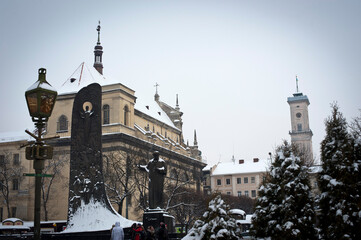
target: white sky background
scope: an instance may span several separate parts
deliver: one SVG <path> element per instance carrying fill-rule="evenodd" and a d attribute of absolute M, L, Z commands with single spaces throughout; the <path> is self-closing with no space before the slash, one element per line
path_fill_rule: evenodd
<path fill-rule="evenodd" d="M 175 106 L 175 95 L 179 93 L 179 105 L 184 114 L 184 136 L 193 144 L 193 130 L 196 128 L 199 146 L 208 162 L 229 161 L 234 153 L 236 159 L 266 158 L 283 139 L 290 139 L 288 132 L 291 128 L 289 106 L 286 99 L 296 91 L 295 74 L 299 79 L 299 88 L 310 100 L 309 112 L 315 156 L 319 157 L 320 144 L 325 134 L 324 120 L 331 112 L 330 103 L 337 101 L 341 110 L 349 121 L 358 114 L 361 107 L 361 1 L 133 1 L 18 1 L 2 0 L 0 4 L 0 99 L 1 105 L 0 132 L 24 130 L 33 126 L 25 102 L 24 91 L 37 80 L 39 67 L 47 68 L 47 80 L 57 89 L 84 60 L 91 67 L 93 63 L 93 51 L 97 38 L 96 26 L 101 19 L 101 42 L 104 49 L 103 59 L 104 75 L 116 79 L 135 90 L 138 97 L 153 99 L 155 82 L 160 84 L 159 90 L 160 100 Z"/>

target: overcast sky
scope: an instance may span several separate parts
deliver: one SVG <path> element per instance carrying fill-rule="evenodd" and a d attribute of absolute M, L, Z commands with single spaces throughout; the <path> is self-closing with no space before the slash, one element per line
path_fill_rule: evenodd
<path fill-rule="evenodd" d="M 84 60 L 91 67 L 93 63 L 93 51 L 97 38 L 96 26 L 101 21 L 101 42 L 104 49 L 103 60 L 105 77 L 115 78 L 135 90 L 138 98 L 153 99 L 156 81 L 159 86 L 160 100 L 175 106 L 175 95 L 179 93 L 179 105 L 184 114 L 184 136 L 193 144 L 193 132 L 196 128 L 199 146 L 208 162 L 229 161 L 233 155 L 238 159 L 266 158 L 283 139 L 291 139 L 288 133 L 291 128 L 289 107 L 287 100 L 296 90 L 295 76 L 298 75 L 300 91 L 307 95 L 311 103 L 309 107 L 310 127 L 314 134 L 313 139 L 314 155 L 319 156 L 320 143 L 325 135 L 324 120 L 331 113 L 330 103 L 337 101 L 341 110 L 349 121 L 358 114 L 361 106 L 361 1 L 304 1 L 149 1 L 33 1 L 1 0 L 0 5 L 0 98 L 1 104 L 0 131 L 20 131 L 33 126 L 26 107 L 24 92 L 37 80 L 38 68 L 43 67 L 47 68 L 47 80 L 58 89 Z"/>

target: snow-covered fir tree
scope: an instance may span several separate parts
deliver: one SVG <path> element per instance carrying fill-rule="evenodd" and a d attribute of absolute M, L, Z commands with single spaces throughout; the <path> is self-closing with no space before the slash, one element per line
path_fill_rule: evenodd
<path fill-rule="evenodd" d="M 283 145 L 277 149 L 277 153 L 269 173 L 259 190 L 259 197 L 256 204 L 255 213 L 252 222 L 252 231 L 256 237 L 276 239 L 317 239 L 317 236 L 314 225 L 315 214 L 313 205 L 313 201 L 308 176 L 308 169 L 301 161 L 299 157 L 295 157 L 291 150 L 291 146 L 285 141 Z"/>
<path fill-rule="evenodd" d="M 340 112 L 337 105 L 333 103 L 331 116 L 325 121 L 326 129 L 326 136 L 321 145 L 321 156 L 322 170 L 319 176 L 319 188 L 321 193 L 319 199 L 321 237 L 325 239 L 360 239 L 361 235 L 361 199 L 360 195 L 361 187 L 360 176 L 361 172 L 360 145 L 360 140 L 355 134 L 351 135 L 348 131 L 346 120 Z"/>
<path fill-rule="evenodd" d="M 196 221 L 193 227 L 189 232 L 183 239 L 184 240 L 237 240 L 240 236 L 240 232 L 237 226 L 235 219 L 229 216 L 228 212 L 229 208 L 221 198 L 221 195 L 216 195 L 209 203 L 208 209 L 199 220 Z"/>

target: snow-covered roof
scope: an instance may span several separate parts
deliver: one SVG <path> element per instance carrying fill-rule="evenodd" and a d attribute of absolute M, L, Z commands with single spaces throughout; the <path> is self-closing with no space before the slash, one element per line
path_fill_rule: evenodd
<path fill-rule="evenodd" d="M 221 162 L 216 165 L 214 170 L 211 174 L 212 176 L 221 175 L 243 174 L 246 173 L 265 172 L 268 170 L 269 164 L 268 160 L 262 160 L 260 158 L 258 162 L 254 162 L 253 160 L 247 161 L 245 159 L 244 163 L 240 164 L 237 162 L 224 162 L 226 163 Z"/>
<path fill-rule="evenodd" d="M 245 211 L 244 211 L 240 209 L 230 209 L 229 212 L 230 214 L 241 215 L 243 216 L 246 215 Z"/>
<path fill-rule="evenodd" d="M 13 132 L 0 132 L 0 143 L 5 142 L 13 142 L 27 140 L 31 140 L 31 137 L 23 131 L 15 131 Z"/>
<path fill-rule="evenodd" d="M 154 99 L 146 99 L 142 97 L 138 97 L 135 105 L 135 109 L 155 119 L 167 124 L 168 125 L 173 128 L 177 129 L 171 120 Z"/>
<path fill-rule="evenodd" d="M 115 84 L 119 84 L 120 82 L 121 81 L 117 80 L 111 78 L 105 77 L 97 71 L 94 67 L 90 67 L 84 62 L 80 64 L 80 65 L 75 71 L 57 90 L 59 95 L 69 93 L 76 93 L 81 89 L 93 83 L 97 83 L 102 86 L 110 85 Z"/>
<path fill-rule="evenodd" d="M 106 77 L 101 74 L 93 67 L 89 67 L 86 63 L 82 63 L 75 71 L 57 90 L 59 95 L 66 94 L 76 93 L 84 87 L 88 86 L 89 84 L 96 83 L 100 84 L 102 86 L 106 86 L 116 84 L 124 84 L 117 80 Z M 175 127 L 173 123 L 168 116 L 153 99 L 147 99 L 142 96 L 137 98 L 135 108 L 141 112 L 174 128 L 180 130 Z M 126 87 L 129 88 L 129 86 Z"/>

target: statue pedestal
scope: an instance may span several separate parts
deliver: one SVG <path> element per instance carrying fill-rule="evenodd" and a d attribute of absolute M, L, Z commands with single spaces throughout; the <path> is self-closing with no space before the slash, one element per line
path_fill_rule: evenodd
<path fill-rule="evenodd" d="M 148 226 L 152 225 L 156 231 L 159 227 L 161 222 L 165 223 L 167 227 L 168 233 L 174 233 L 175 231 L 175 220 L 173 216 L 172 216 L 167 212 L 166 212 L 162 209 L 148 209 L 145 213 L 144 211 L 143 220 L 143 225 L 146 230 Z"/>

